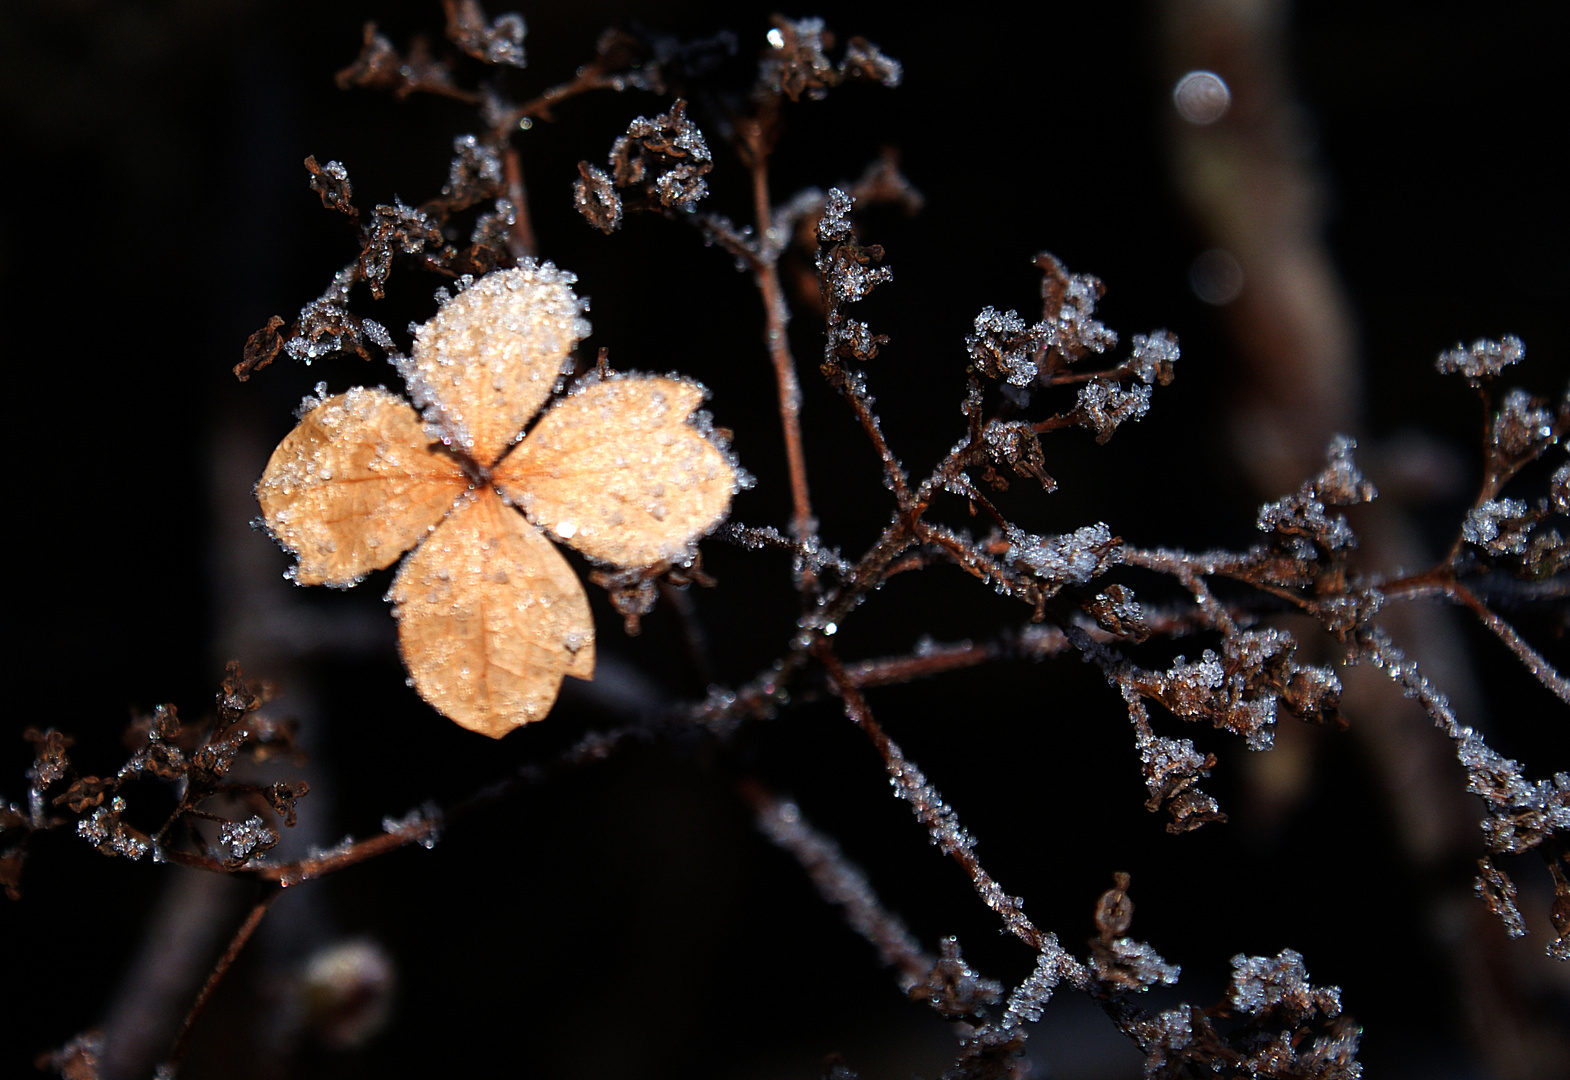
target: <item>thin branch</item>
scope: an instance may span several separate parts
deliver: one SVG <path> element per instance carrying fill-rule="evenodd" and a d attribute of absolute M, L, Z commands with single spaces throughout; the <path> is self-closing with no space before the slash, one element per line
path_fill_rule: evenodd
<path fill-rule="evenodd" d="M 519 149 L 509 143 L 502 156 L 507 197 L 514 209 L 514 221 L 508 232 L 509 249 L 514 259 L 533 257 L 538 250 L 527 198 Z"/>
<path fill-rule="evenodd" d="M 801 427 L 801 391 L 787 333 L 790 316 L 778 270 L 776 251 L 773 258 L 758 258 L 753 267 L 754 278 L 760 291 L 765 313 L 765 340 L 775 375 L 792 497 L 792 535 L 803 540 L 817 532 L 817 525 L 812 512 Z M 768 150 L 760 125 L 756 121 L 741 125 L 740 130 L 751 178 L 755 224 L 759 236 L 766 238 L 773 224 L 768 182 Z"/>
<path fill-rule="evenodd" d="M 1518 634 L 1514 627 L 1496 614 L 1463 585 L 1456 581 L 1447 592 L 1451 598 L 1469 610 L 1512 651 L 1534 677 L 1563 701 L 1570 705 L 1570 682 L 1550 663 Z"/>
<path fill-rule="evenodd" d="M 909 803 L 913 813 L 926 828 L 933 842 L 963 868 L 986 905 L 999 914 L 1008 930 L 1033 950 L 1041 951 L 1045 937 L 1023 912 L 1021 899 L 1007 893 L 982 866 L 974 852 L 975 841 L 961 825 L 953 809 L 879 725 L 866 702 L 827 643 L 819 639 L 812 650 L 815 658 L 825 666 L 835 692 L 841 697 L 847 716 L 867 735 L 882 758 L 899 796 Z"/>
<path fill-rule="evenodd" d="M 281 888 L 269 888 L 244 919 L 210 973 L 186 1015 L 166 1061 L 167 1070 L 171 1075 L 184 1057 L 195 1024 L 209 1003 L 214 992 L 260 924 L 271 904 L 281 893 Z"/>
<path fill-rule="evenodd" d="M 848 860 L 833 839 L 813 828 L 803 817 L 797 804 L 777 798 L 759 784 L 751 781 L 741 784 L 740 791 L 755 812 L 759 829 L 775 844 L 793 856 L 804 869 L 823 900 L 843 909 L 847 924 L 875 948 L 883 965 L 895 968 L 900 989 L 907 993 L 928 978 L 935 962 L 898 917 L 883 906 L 863 872 Z"/>

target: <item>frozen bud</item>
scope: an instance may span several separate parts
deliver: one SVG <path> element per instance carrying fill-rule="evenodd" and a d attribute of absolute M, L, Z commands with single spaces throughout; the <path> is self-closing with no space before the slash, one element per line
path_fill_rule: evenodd
<path fill-rule="evenodd" d="M 966 338 L 967 350 L 980 371 L 989 377 L 1002 379 L 1014 386 L 1029 386 L 1038 376 L 1036 355 L 1048 339 L 1051 327 L 1043 321 L 1030 326 L 1013 310 L 1001 313 L 989 305 L 974 320 L 974 333 Z"/>
<path fill-rule="evenodd" d="M 1526 502 L 1509 498 L 1489 501 L 1469 511 L 1462 530 L 1466 541 L 1494 555 L 1518 555 L 1526 550 L 1529 532 L 1533 523 Z"/>
<path fill-rule="evenodd" d="M 1132 366 L 1139 380 L 1148 385 L 1152 384 L 1169 385 L 1174 377 L 1174 365 L 1180 356 L 1179 342 L 1176 336 L 1165 330 L 1158 330 L 1150 335 L 1135 335 L 1132 340 L 1133 344 Z"/>
<path fill-rule="evenodd" d="M 578 169 L 580 176 L 573 184 L 574 202 L 581 215 L 593 226 L 608 234 L 618 229 L 622 222 L 623 210 L 622 201 L 609 176 L 603 171 L 587 162 L 579 162 Z"/>
<path fill-rule="evenodd" d="M 266 825 L 261 817 L 254 815 L 244 821 L 225 823 L 219 831 L 219 844 L 229 853 L 224 864 L 230 868 L 235 868 L 260 855 L 277 844 L 279 840 L 278 834 Z"/>
<path fill-rule="evenodd" d="M 1499 411 L 1494 418 L 1490 435 L 1495 445 L 1503 452 L 1514 457 L 1524 457 L 1537 451 L 1552 439 L 1554 417 L 1542 401 L 1520 388 L 1513 388 L 1506 394 Z"/>
<path fill-rule="evenodd" d="M 1441 373 L 1459 373 L 1470 379 L 1490 378 L 1499 374 L 1505 367 L 1518 362 L 1524 358 L 1524 346 L 1520 339 L 1514 336 L 1506 336 L 1498 341 L 1479 339 L 1469 347 L 1457 346 L 1441 354 L 1435 364 Z"/>

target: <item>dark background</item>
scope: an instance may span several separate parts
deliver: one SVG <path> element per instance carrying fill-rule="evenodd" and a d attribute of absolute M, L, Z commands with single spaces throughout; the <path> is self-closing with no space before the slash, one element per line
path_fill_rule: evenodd
<path fill-rule="evenodd" d="M 352 593 L 295 590 L 280 579 L 288 559 L 249 527 L 249 488 L 310 386 L 394 382 L 357 361 L 275 366 L 242 386 L 229 373 L 247 336 L 275 313 L 291 318 L 357 250 L 351 231 L 305 187 L 304 155 L 346 163 L 360 204 L 429 198 L 445 180 L 451 136 L 473 127 L 462 106 L 335 89 L 370 17 L 397 43 L 442 27 L 435 3 L 17 2 L 0 14 L 6 219 L 0 249 L 12 324 L 13 440 L 11 729 L 50 724 L 74 733 L 83 769 L 112 770 L 127 715 L 167 700 L 200 717 L 229 657 L 282 686 L 277 709 L 306 719 L 314 792 L 302 805 L 302 844 L 373 833 L 383 815 L 458 796 L 615 719 L 616 701 L 702 695 L 661 612 L 627 640 L 595 589 L 603 677 L 592 692 L 570 686 L 551 721 L 492 744 L 445 724 L 404 687 L 379 574 Z M 907 1002 L 790 862 L 753 831 L 733 781 L 761 775 L 839 839 L 929 948 L 954 933 L 983 972 L 1014 983 L 1031 965 L 887 791 L 880 765 L 831 703 L 806 703 L 720 747 L 641 747 L 454 829 L 432 852 L 402 852 L 285 897 L 200 1032 L 186 1075 L 412 1075 L 463 1068 L 578 1076 L 808 1076 L 836 1049 L 868 1078 L 939 1074 L 955 1046 L 936 1016 Z M 1037 4 L 1023 17 L 972 3 L 934 20 L 899 6 L 840 3 L 817 10 L 841 34 L 862 33 L 906 66 L 900 89 L 853 86 L 790 110 L 774 194 L 851 179 L 887 144 L 928 201 L 919 218 L 875 211 L 864 224 L 896 273 L 863 315 L 893 340 L 868 373 L 893 445 L 918 473 L 959 436 L 964 334 L 983 305 L 1033 311 L 1038 249 L 1108 282 L 1103 317 L 1124 336 L 1167 326 L 1184 342 L 1177 382 L 1105 449 L 1074 435 L 1048 447 L 1059 494 L 1018 505 L 1021 525 L 1048 533 L 1103 519 L 1133 543 L 1246 546 L 1257 501 L 1222 434 L 1241 360 L 1222 318 L 1188 291 L 1188 263 L 1209 244 L 1175 195 L 1167 150 L 1173 79 L 1155 11 L 1141 4 Z M 991 669 L 873 695 L 880 717 L 980 837 L 982 860 L 1042 925 L 1077 947 L 1113 871 L 1133 872 L 1137 935 L 1184 967 L 1183 998 L 1206 1004 L 1223 989 L 1230 955 L 1296 948 L 1364 1024 L 1367 1067 L 1392 1076 L 1483 1076 L 1496 1056 L 1472 1044 L 1451 941 L 1478 915 L 1466 899 L 1476 848 L 1414 861 L 1386 808 L 1389 783 L 1349 735 L 1311 734 L 1306 795 L 1253 821 L 1242 746 L 1198 735 L 1223 761 L 1211 786 L 1234 822 L 1172 839 L 1148 813 L 1121 707 L 1091 668 L 1069 660 Z M 1287 49 L 1303 148 L 1321 174 L 1328 244 L 1353 308 L 1371 445 L 1420 429 L 1469 477 L 1476 401 L 1431 368 L 1437 350 L 1478 336 L 1521 335 L 1530 360 L 1515 381 L 1556 394 L 1569 353 L 1562 174 L 1549 167 L 1566 106 L 1548 4 L 1322 5 L 1291 12 Z M 643 218 L 609 239 L 583 225 L 568 201 L 576 161 L 600 160 L 631 117 L 666 105 L 636 92 L 582 99 L 520 138 L 541 254 L 574 271 L 616 366 L 698 376 L 758 486 L 734 504 L 738 521 L 785 526 L 788 511 L 757 301 L 749 281 L 687 229 Z M 21 902 L 5 906 L 5 1071 L 98 1022 L 129 997 L 156 918 L 183 919 L 166 867 L 105 860 L 63 835 L 36 845 Z M 359 1051 L 276 1050 L 277 1005 L 300 958 L 338 936 L 380 940 L 400 965 L 394 1026 Z M 747 52 L 762 43 L 769 5 L 587 3 L 532 11 L 519 97 L 569 77 L 603 27 L 621 19 L 693 36 L 731 28 Z M 784 560 L 706 545 L 719 588 L 695 596 L 720 682 L 738 684 L 779 652 L 795 614 Z M 911 649 L 921 633 L 948 642 L 1018 622 L 1020 612 L 956 575 L 937 571 L 874 598 L 842 640 L 847 659 Z M 872 455 L 805 362 L 811 470 L 826 541 L 858 554 L 887 518 Z M 1467 625 L 1486 705 L 1469 717 L 1538 777 L 1566 767 L 1562 714 Z M 1092 1009 L 1064 994 L 1029 1045 L 1038 1069 L 1056 1076 L 1136 1076 L 1141 1058 Z M 358 308 L 394 329 L 430 313 L 430 283 L 406 277 L 386 306 Z M 1415 515 L 1435 556 L 1470 493 L 1465 478 Z M 716 141 L 709 207 L 746 217 L 746 180 Z M 29 752 L 20 739 L 4 749 L 0 794 L 20 800 Z M 1564 972 L 1521 986 L 1522 1008 L 1565 1005 Z M 1543 924 L 1542 870 L 1522 865 L 1523 906 Z M 820 340 L 809 316 L 792 327 L 798 357 L 810 362 Z M 1538 956 L 1546 938 L 1535 935 L 1498 949 Z M 1366 722 L 1423 725 L 1416 712 Z"/>

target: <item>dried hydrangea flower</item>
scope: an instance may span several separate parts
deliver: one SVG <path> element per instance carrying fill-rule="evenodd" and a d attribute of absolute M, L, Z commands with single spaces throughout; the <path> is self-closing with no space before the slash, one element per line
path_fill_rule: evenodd
<path fill-rule="evenodd" d="M 550 406 L 520 441 L 520 434 L 551 398 L 576 342 L 590 332 L 570 274 L 526 259 L 518 268 L 490 273 L 453 299 L 416 332 L 413 354 L 399 365 L 417 409 L 387 390 L 357 388 L 315 403 L 275 451 L 256 490 L 268 531 L 299 560 L 291 573 L 297 583 L 349 587 L 373 570 L 389 567 L 411 548 L 390 589 L 404 663 L 421 697 L 461 726 L 495 737 L 546 715 L 565 675 L 589 679 L 594 670 L 594 631 L 585 589 L 544 530 L 598 561 L 629 569 L 685 560 L 696 540 L 723 520 L 738 483 L 737 471 L 692 417 L 705 392 L 693 382 L 663 377 L 615 376 L 582 385 Z"/>

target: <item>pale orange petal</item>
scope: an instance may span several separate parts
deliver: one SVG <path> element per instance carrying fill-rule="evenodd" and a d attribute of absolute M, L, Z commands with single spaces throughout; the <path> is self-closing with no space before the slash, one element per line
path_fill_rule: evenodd
<path fill-rule="evenodd" d="M 432 452 L 418 415 L 404 400 L 386 391 L 356 388 L 315 405 L 275 450 L 255 491 L 268 529 L 279 542 L 299 559 L 293 576 L 300 584 L 352 585 L 370 571 L 390 566 L 445 514 L 468 484 L 459 465 L 450 457 Z"/>
<path fill-rule="evenodd" d="M 542 718 L 554 704 L 563 674 L 589 679 L 594 669 L 593 626 L 586 594 L 567 562 L 543 534 L 487 487 L 466 498 L 402 565 L 389 593 L 398 622 L 402 656 L 416 689 L 427 702 L 461 726 L 497 738 L 519 726 Z"/>
<path fill-rule="evenodd" d="M 413 356 L 399 363 L 413 400 L 450 441 L 482 466 L 494 463 L 548 398 L 574 345 L 591 330 L 582 313 L 586 306 L 570 288 L 576 277 L 547 263 L 526 260 L 516 268 L 491 272 L 445 304 L 432 319 L 417 329 Z"/>
<path fill-rule="evenodd" d="M 704 397 L 701 386 L 660 377 L 619 377 L 597 383 L 556 404 L 538 421 L 525 440 L 495 468 L 494 476 L 504 492 L 536 522 L 591 557 L 626 568 L 685 559 L 693 542 L 724 518 L 737 485 L 736 471 L 716 446 L 687 421 Z"/>

